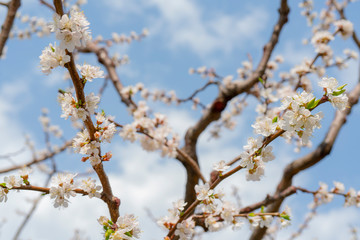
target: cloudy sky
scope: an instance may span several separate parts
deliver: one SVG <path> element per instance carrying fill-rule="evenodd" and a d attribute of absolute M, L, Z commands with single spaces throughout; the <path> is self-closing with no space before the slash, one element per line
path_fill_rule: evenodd
<path fill-rule="evenodd" d="M 134 85 L 141 81 L 148 89 L 176 90 L 177 96 L 185 98 L 206 81 L 199 76 L 188 74 L 188 68 L 204 66 L 212 67 L 222 76 L 233 75 L 236 79 L 236 70 L 250 53 L 255 63 L 260 59 L 263 45 L 267 42 L 277 18 L 278 1 L 256 0 L 252 1 L 148 0 L 115 0 L 91 1 L 82 7 L 90 23 L 93 36 L 101 35 L 106 39 L 110 38 L 112 32 L 129 35 L 132 30 L 139 33 L 145 28 L 149 29 L 150 35 L 140 42 L 113 46 L 110 51 L 129 56 L 130 62 L 117 70 L 124 85 Z M 39 38 L 35 36 L 27 40 L 9 39 L 6 59 L 0 61 L 0 155 L 18 151 L 25 145 L 25 135 L 29 135 L 37 149 L 45 149 L 42 127 L 38 120 L 42 108 L 48 108 L 52 123 L 61 126 L 67 140 L 76 134 L 70 122 L 60 118 L 61 110 L 57 102 L 57 91 L 68 87 L 69 83 L 63 80 L 63 71 L 58 69 L 48 76 L 42 74 L 39 65 L 39 56 L 44 47 L 55 41 L 54 36 Z M 149 153 L 142 150 L 138 143 L 130 144 L 117 137 L 112 144 L 103 147 L 113 152 L 113 160 L 105 164 L 115 195 L 120 197 L 122 203 L 120 208 L 121 214 L 132 213 L 138 216 L 143 232 L 142 239 L 161 239 L 165 234 L 150 217 L 148 211 L 156 218 L 165 215 L 172 202 L 182 198 L 184 194 L 185 172 L 181 165 L 172 159 L 162 158 L 158 152 Z M 84 239 L 101 239 L 101 228 L 96 219 L 109 213 L 102 201 L 79 196 L 72 199 L 69 207 L 61 210 L 55 209 L 46 195 L 21 235 L 22 239 L 44 240 L 51 239 L 70 239 L 78 229 Z M 296 177 L 295 184 L 316 191 L 319 181 L 332 185 L 333 180 L 343 182 L 347 188 L 360 189 L 359 158 L 356 150 L 359 146 L 357 135 L 360 131 L 359 123 L 360 115 L 359 106 L 355 106 L 330 155 L 324 161 Z M 230 160 L 239 154 L 248 137 L 254 136 L 251 126 L 255 118 L 254 109 L 256 101 L 250 99 L 248 107 L 238 119 L 234 131 L 222 130 L 220 139 L 209 139 L 209 133 L 205 132 L 200 138 L 198 148 L 201 169 L 207 177 L 213 164 L 222 160 Z M 245 182 L 245 174 L 240 172 L 220 185 L 229 195 L 233 187 L 237 187 L 243 206 L 263 199 L 266 194 L 273 192 L 285 165 L 308 152 L 295 153 L 292 147 L 280 139 L 273 144 L 277 159 L 267 165 L 265 177 L 259 182 Z M 319 208 L 319 214 L 299 239 L 350 239 L 350 227 L 359 227 L 360 211 L 353 207 L 343 209 L 343 199 L 336 198 L 333 203 Z M 311 30 L 302 16 L 297 1 L 289 1 L 291 10 L 288 23 L 285 27 L 273 56 L 282 55 L 285 61 L 275 75 L 282 71 L 287 71 L 306 57 L 311 58 L 315 56 L 312 46 L 302 44 L 302 39 L 311 37 Z M 31 202 L 39 193 L 10 192 L 7 204 L 0 203 L 0 239 L 10 239 L 31 206 Z M 200 110 L 190 110 L 192 105 L 170 106 L 159 103 L 150 103 L 153 112 L 167 113 L 173 130 L 183 136 L 187 128 L 193 125 L 201 115 Z M 307 206 L 313 198 L 309 195 L 298 194 L 288 199 L 286 203 L 291 207 L 294 214 L 291 227 L 278 233 L 278 239 L 287 239 L 303 221 L 309 210 Z M 100 108 L 116 117 L 116 121 L 127 124 L 130 119 L 111 86 L 107 86 Z M 73 154 L 69 151 L 56 157 L 59 169 L 72 172 L 84 172 L 90 167 L 88 163 L 80 162 L 81 156 Z M 349 90 L 357 82 L 357 62 L 350 62 L 348 69 L 340 72 L 333 68 L 325 74 L 334 77 L 342 84 L 347 83 Z M 34 0 L 26 0 L 20 9 L 21 15 L 38 16 L 50 21 L 52 17 L 51 11 Z M 245 240 L 249 234 L 248 226 L 244 226 L 242 230 L 235 232 L 228 230 L 207 235 L 202 239 L 238 239 L 241 235 Z M 331 106 L 321 106 L 325 116 L 322 129 L 317 131 L 313 140 L 314 146 L 321 141 L 335 113 Z M 358 30 L 360 3 L 352 3 L 347 14 Z M 345 47 L 355 49 L 351 40 L 342 41 L 339 37 L 332 45 L 336 54 L 340 54 Z M 210 89 L 199 96 L 203 103 L 209 104 L 217 91 Z M 31 153 L 27 150 L 11 160 L 18 163 L 31 160 Z M 46 179 L 36 169 L 30 182 L 41 186 Z M 78 61 L 97 65 L 95 56 L 82 54 Z M 104 83 L 100 80 L 88 85 L 87 91 L 96 91 Z M 19 29 L 26 29 L 27 25 L 17 19 L 15 26 Z M 1 168 L 11 165 L 7 159 L 0 159 Z M 323 8 L 325 1 L 316 1 L 315 9 Z M 5 12 L 3 6 L 0 10 L 0 17 L 2 22 Z M 321 90 L 314 85 L 314 94 L 321 94 Z M 52 139 L 53 144 L 62 144 L 58 139 Z M 317 81 L 316 77 L 312 75 L 311 80 Z"/>

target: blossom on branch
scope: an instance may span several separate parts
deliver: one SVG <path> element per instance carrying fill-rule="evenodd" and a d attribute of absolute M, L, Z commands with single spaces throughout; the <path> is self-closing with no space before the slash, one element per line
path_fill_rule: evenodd
<path fill-rule="evenodd" d="M 70 12 L 70 18 L 66 13 L 62 16 L 55 14 L 53 18 L 55 20 L 50 27 L 52 32 L 55 32 L 57 39 L 61 41 L 60 44 L 60 48 L 64 50 L 68 50 L 69 52 L 73 52 L 76 47 L 86 46 L 87 41 L 91 40 L 91 36 L 90 34 L 89 27 L 90 23 L 86 19 L 83 13 L 73 9 Z"/>
<path fill-rule="evenodd" d="M 78 174 L 67 174 L 59 173 L 57 176 L 52 178 L 51 185 L 49 193 L 50 193 L 50 197 L 51 199 L 55 199 L 54 206 L 55 208 L 62 207 L 68 207 L 69 200 L 67 200 L 71 197 L 75 197 L 76 195 L 75 191 L 74 190 L 76 187 L 74 183 L 74 177 Z"/>
<path fill-rule="evenodd" d="M 40 63 L 42 72 L 46 74 L 50 74 L 52 69 L 53 69 L 59 66 L 63 66 L 70 61 L 70 56 L 66 54 L 64 50 L 56 46 L 55 42 L 54 45 L 51 44 L 42 51 L 42 53 L 39 58 L 40 58 Z"/>
<path fill-rule="evenodd" d="M 100 70 L 100 67 L 96 66 L 92 66 L 87 64 L 79 65 L 77 64 L 76 66 L 82 76 L 83 80 L 86 81 L 93 82 L 91 81 L 95 78 L 104 78 L 104 72 Z"/>
<path fill-rule="evenodd" d="M 117 219 L 116 223 L 114 223 L 106 217 L 105 216 L 101 216 L 98 220 L 98 221 L 103 227 L 105 231 L 105 239 L 118 240 L 129 240 L 140 237 L 141 230 L 139 226 L 139 223 L 137 219 L 134 215 L 130 215 L 126 214 L 125 216 L 121 216 Z"/>
<path fill-rule="evenodd" d="M 82 180 L 80 188 L 84 190 L 84 191 L 88 193 L 89 198 L 96 197 L 96 198 L 100 198 L 101 194 L 99 191 L 103 188 L 102 187 L 98 185 L 96 185 L 96 180 L 94 180 L 90 178 L 89 178 L 85 180 Z"/>

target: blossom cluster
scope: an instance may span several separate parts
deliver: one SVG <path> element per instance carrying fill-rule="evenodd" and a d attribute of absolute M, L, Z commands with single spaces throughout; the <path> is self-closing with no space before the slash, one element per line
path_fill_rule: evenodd
<path fill-rule="evenodd" d="M 140 101 L 136 109 L 132 113 L 135 121 L 130 124 L 124 125 L 119 134 L 123 139 L 133 142 L 138 139 L 139 139 L 142 147 L 147 151 L 154 151 L 158 149 L 162 151 L 162 156 L 176 157 L 177 153 L 177 148 L 179 144 L 179 139 L 178 135 L 173 134 L 169 137 L 172 132 L 165 115 L 157 113 L 155 113 L 153 119 L 149 118 L 147 113 L 149 108 L 144 101 Z M 137 133 L 144 133 L 140 134 Z"/>
<path fill-rule="evenodd" d="M 82 76 L 83 82 L 89 81 L 90 83 L 95 78 L 104 78 L 104 73 L 101 69 L 100 71 L 100 67 L 96 66 L 92 66 L 88 64 L 79 65 L 77 64 L 76 66 L 77 68 L 80 72 Z"/>
<path fill-rule="evenodd" d="M 71 197 L 75 197 L 77 192 L 73 191 L 76 189 L 76 185 L 74 183 L 74 178 L 77 174 L 58 174 L 57 176 L 52 178 L 51 183 L 50 192 L 49 190 L 50 198 L 55 200 L 54 201 L 54 206 L 55 208 L 62 207 L 68 207 L 69 198 Z"/>
<path fill-rule="evenodd" d="M 53 69 L 59 66 L 63 66 L 70 61 L 70 56 L 66 54 L 65 50 L 60 48 L 54 43 L 54 45 L 50 43 L 48 47 L 45 48 L 39 58 L 40 58 L 40 63 L 42 72 L 46 74 L 50 74 L 52 69 Z"/>
<path fill-rule="evenodd" d="M 21 40 L 30 38 L 33 34 L 35 34 L 39 37 L 48 36 L 50 33 L 50 29 L 47 22 L 46 22 L 44 18 L 40 18 L 36 16 L 32 16 L 26 15 L 28 14 L 22 15 L 19 11 L 17 12 L 16 13 L 16 18 L 17 18 L 24 24 L 28 24 L 27 28 L 25 29 L 19 29 L 13 28 L 10 33 L 8 37 L 12 38 L 16 37 Z"/>
<path fill-rule="evenodd" d="M 111 122 L 109 117 L 106 117 L 104 112 L 96 114 L 97 123 L 95 128 L 96 132 L 94 134 L 95 139 L 91 140 L 89 133 L 87 129 L 85 129 L 77 134 L 77 135 L 73 140 L 73 147 L 75 152 L 86 155 L 88 155 L 81 160 L 85 161 L 89 160 L 92 166 L 98 165 L 102 161 L 108 161 L 112 156 L 110 152 L 106 153 L 104 156 L 100 156 L 99 146 L 101 142 L 105 141 L 110 143 L 113 137 L 117 131 L 115 124 Z"/>
<path fill-rule="evenodd" d="M 66 51 L 73 52 L 76 47 L 85 47 L 87 42 L 92 39 L 89 32 L 89 23 L 82 12 L 80 12 L 73 8 L 70 13 L 71 18 L 66 14 L 60 17 L 58 14 L 54 14 L 54 22 L 50 24 L 52 32 L 55 32 L 57 40 L 60 40 L 60 45 L 51 44 L 43 50 L 40 59 L 41 68 L 43 73 L 47 74 L 51 73 L 51 70 L 59 66 L 63 66 L 70 61 L 70 55 L 68 55 Z M 93 78 L 103 78 L 103 72 L 97 67 L 86 64 L 82 65 L 76 65 L 81 74 L 84 82 L 89 81 L 91 82 Z"/>
<path fill-rule="evenodd" d="M 271 161 L 275 159 L 275 157 L 272 152 L 272 146 L 263 147 L 263 141 L 261 137 L 255 138 L 249 137 L 247 143 L 248 144 L 243 147 L 245 151 L 240 154 L 241 158 L 240 162 L 240 166 L 241 166 L 247 169 L 247 174 L 246 179 L 252 181 L 259 181 L 260 177 L 264 175 L 265 166 L 265 162 Z"/>
<path fill-rule="evenodd" d="M 157 221 L 157 224 L 165 230 L 168 230 L 173 228 L 177 222 L 184 212 L 185 206 L 188 204 L 182 199 L 172 203 L 173 204 L 173 208 L 168 209 L 168 215 L 165 216 L 161 218 Z M 190 233 L 192 234 L 193 232 L 189 231 L 188 230 L 189 235 Z M 189 220 L 187 224 L 191 224 Z M 186 235 L 188 235 L 188 234 L 183 233 Z M 191 227 L 192 230 L 195 226 L 192 229 Z"/>
<path fill-rule="evenodd" d="M 103 226 L 105 232 L 103 237 L 107 240 L 130 240 L 136 238 L 140 238 L 141 229 L 140 229 L 138 220 L 137 219 L 134 215 L 130 215 L 126 214 L 125 216 L 121 216 L 117 219 L 116 223 L 114 223 L 106 217 L 105 216 L 101 216 L 98 220 L 99 224 Z"/>
<path fill-rule="evenodd" d="M 246 223 L 240 219 L 247 219 L 251 228 L 260 227 L 269 227 L 273 220 L 273 215 L 278 216 L 279 217 L 281 226 L 284 227 L 290 224 L 290 217 L 291 213 L 289 208 L 287 206 L 284 211 L 278 214 L 268 214 L 264 213 L 264 209 L 262 208 L 261 213 L 239 214 L 240 209 L 230 202 L 223 200 L 225 194 L 220 191 L 216 193 L 210 187 L 208 183 L 202 185 L 196 185 L 195 188 L 197 199 L 202 202 L 197 208 L 194 215 L 182 221 L 175 226 L 175 225 L 184 213 L 184 208 L 187 204 L 181 199 L 176 202 L 173 202 L 173 208 L 168 210 L 169 215 L 165 216 L 158 220 L 157 224 L 166 230 L 169 230 L 176 227 L 175 234 L 182 240 L 191 239 L 191 238 L 195 232 L 195 218 L 203 218 L 206 227 L 211 231 L 218 231 L 228 226 L 232 226 L 233 230 L 239 229 Z"/>
<path fill-rule="evenodd" d="M 356 192 L 356 190 L 352 188 L 349 189 L 348 192 L 345 192 L 345 187 L 343 183 L 334 181 L 334 186 L 329 192 L 328 187 L 328 185 L 324 183 L 320 182 L 319 184 L 320 186 L 318 190 L 314 193 L 314 200 L 312 204 L 310 204 L 310 208 L 314 208 L 320 205 L 328 203 L 332 201 L 334 197 L 334 195 L 340 195 L 344 196 L 345 200 L 344 206 L 346 207 L 353 206 L 360 207 L 360 191 Z"/>
<path fill-rule="evenodd" d="M 129 36 L 127 36 L 124 34 L 119 34 L 115 32 L 112 33 L 112 37 L 111 41 L 115 43 L 131 43 L 134 39 L 135 41 L 139 41 L 143 38 L 149 35 L 149 30 L 145 28 L 146 29 L 143 29 L 141 34 L 138 34 L 134 31 L 131 32 Z M 106 43 L 109 45 L 109 42 Z M 96 39 L 99 40 L 99 38 Z"/>
<path fill-rule="evenodd" d="M 321 128 L 320 120 L 323 118 L 323 113 L 319 112 L 314 114 L 311 113 L 311 110 L 319 103 L 313 95 L 304 91 L 302 93 L 291 97 L 285 97 L 282 102 L 281 110 L 286 110 L 282 117 L 278 122 L 280 128 L 287 131 L 286 135 L 297 135 L 300 137 L 302 144 L 307 144 L 315 129 L 316 128 Z"/>
<path fill-rule="evenodd" d="M 333 106 L 341 111 L 345 110 L 347 108 L 348 104 L 348 98 L 346 94 L 345 95 L 345 91 L 344 87 L 347 85 L 338 86 L 338 83 L 336 79 L 332 77 L 328 78 L 324 77 L 319 83 L 319 86 L 323 88 L 325 92 L 324 96 L 328 97 L 329 100 Z"/>
<path fill-rule="evenodd" d="M 30 184 L 28 180 L 29 175 L 32 171 L 32 169 L 27 167 L 23 167 L 25 168 L 20 169 L 18 175 L 14 175 L 6 176 L 4 178 L 4 182 L 2 183 L 0 183 L 0 202 L 6 202 L 7 200 L 7 195 L 10 189 L 11 189 L 15 187 L 19 187 L 24 184 L 27 185 L 29 185 Z"/>
<path fill-rule="evenodd" d="M 51 179 L 51 185 L 49 193 L 51 199 L 54 199 L 54 208 L 63 207 L 68 207 L 69 199 L 71 197 L 75 197 L 76 194 L 75 189 L 79 188 L 88 193 L 89 198 L 95 197 L 100 198 L 100 194 L 101 186 L 96 186 L 95 181 L 90 178 L 86 180 L 82 180 L 80 187 L 74 180 L 77 174 L 63 173 L 59 173 Z"/>
<path fill-rule="evenodd" d="M 91 36 L 89 31 L 89 27 L 90 23 L 87 20 L 83 12 L 80 12 L 75 9 L 71 9 L 70 13 L 70 17 L 66 14 L 60 16 L 55 13 L 53 18 L 54 22 L 51 25 L 51 31 L 55 32 L 57 40 L 60 40 L 60 49 L 67 50 L 72 53 L 76 46 L 77 47 L 86 46 L 87 41 L 91 40 Z"/>
<path fill-rule="evenodd" d="M 74 182 L 74 178 L 75 178 L 77 174 L 70 174 L 60 173 L 51 179 L 51 185 L 49 190 L 50 198 L 54 200 L 54 208 L 63 207 L 67 207 L 69 202 L 68 198 L 76 196 L 75 189 L 80 189 L 87 193 L 90 198 L 95 197 L 100 198 L 101 195 L 100 192 L 103 187 L 96 185 L 95 181 L 90 178 L 86 180 L 82 180 L 81 184 L 79 185 Z M 0 184 L 0 202 L 6 202 L 8 193 L 11 189 L 20 187 L 24 185 L 31 187 L 29 180 L 29 175 L 32 171 L 32 168 L 25 167 L 20 169 L 18 175 L 12 175 L 4 177 L 4 182 Z"/>
<path fill-rule="evenodd" d="M 61 92 L 58 96 L 58 101 L 60 104 L 62 109 L 62 113 L 61 117 L 68 119 L 69 116 L 74 121 L 80 119 L 84 121 L 87 117 L 89 117 L 94 114 L 98 106 L 99 101 L 100 103 L 100 98 L 93 93 L 91 93 L 85 97 L 85 103 L 83 103 L 76 101 L 71 92 Z"/>
<path fill-rule="evenodd" d="M 190 68 L 188 72 L 190 73 L 188 74 L 200 74 L 202 78 L 210 77 L 211 78 L 217 77 L 217 75 L 214 69 L 212 68 L 208 68 L 205 66 L 201 66 L 196 69 L 192 68 Z"/>
<path fill-rule="evenodd" d="M 320 20 L 319 24 L 313 27 L 314 34 L 311 40 L 311 42 L 315 48 L 315 52 L 322 58 L 326 66 L 330 66 L 333 62 L 333 51 L 329 45 L 330 41 L 334 40 L 334 36 L 338 33 L 345 39 L 349 38 L 353 33 L 353 24 L 349 21 L 345 19 L 336 20 L 334 12 L 333 12 L 336 8 L 331 6 L 332 2 L 327 10 L 323 9 L 319 14 L 313 10 L 313 1 L 306 0 L 299 4 L 300 7 L 305 9 L 302 13 L 307 19 L 310 26 L 311 26 L 318 15 Z M 331 26 L 334 26 L 335 30 L 333 34 L 329 31 Z M 341 66 L 341 64 L 339 65 L 341 59 L 336 58 L 336 65 Z"/>

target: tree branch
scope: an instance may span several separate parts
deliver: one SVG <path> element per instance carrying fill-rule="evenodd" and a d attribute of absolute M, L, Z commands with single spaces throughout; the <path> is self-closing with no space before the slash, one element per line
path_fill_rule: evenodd
<path fill-rule="evenodd" d="M 101 199 L 107 203 L 111 218 L 113 222 L 116 222 L 119 216 L 120 199 L 119 199 L 113 195 L 111 186 L 107 175 L 104 170 L 102 162 L 93 167 L 98 176 L 100 181 L 103 188 L 103 191 Z M 85 98 L 85 94 L 83 88 L 84 88 L 84 84 L 80 78 L 76 69 L 73 56 L 68 50 L 67 53 L 70 57 L 70 62 L 66 63 L 65 66 L 68 70 L 72 80 L 75 90 L 78 102 L 86 103 Z M 91 141 L 95 140 L 94 132 L 95 134 L 95 128 L 90 116 L 88 115 L 84 121 L 84 123 L 89 133 L 90 139 Z M 64 14 L 63 8 L 61 0 L 54 0 L 54 5 L 57 13 L 61 16 Z M 98 150 L 101 152 L 101 149 Z"/>
<path fill-rule="evenodd" d="M 314 151 L 292 162 L 286 166 L 281 180 L 277 187 L 275 195 L 280 193 L 290 186 L 291 186 L 292 182 L 294 176 L 304 170 L 308 169 L 322 160 L 328 155 L 329 155 L 331 151 L 335 141 L 341 129 L 346 122 L 348 116 L 351 112 L 352 107 L 357 104 L 360 96 L 360 83 L 358 83 L 348 96 L 349 98 L 349 108 L 343 111 L 337 111 L 334 118 L 324 139 L 317 147 Z M 250 239 L 253 240 L 257 240 L 262 239 L 266 232 L 267 228 L 257 228 L 253 233 Z M 278 211 L 282 203 L 285 198 L 281 198 L 272 204 L 265 210 L 271 212 Z"/>
<path fill-rule="evenodd" d="M 59 151 L 54 151 L 47 154 L 40 158 L 36 158 L 36 156 L 33 160 L 23 164 L 14 166 L 1 170 L 0 169 L 0 174 L 16 170 L 24 167 L 25 166 L 30 166 L 46 160 L 52 157 L 61 152 L 65 151 L 72 143 L 72 141 L 68 141 L 61 147 L 60 147 Z"/>
<path fill-rule="evenodd" d="M 13 25 L 16 14 L 17 11 L 21 4 L 21 1 L 19 0 L 12 0 L 7 4 L 8 6 L 8 10 L 7 15 L 4 22 L 2 26 L 2 29 L 0 35 L 0 57 L 3 53 L 3 50 L 5 46 L 7 40 L 9 36 L 9 34 Z"/>
<path fill-rule="evenodd" d="M 279 10 L 279 18 L 273 30 L 270 40 L 264 47 L 263 55 L 254 73 L 246 80 L 233 83 L 227 87 L 221 86 L 218 96 L 213 102 L 209 110 L 208 109 L 194 126 L 189 128 L 185 136 L 185 145 L 182 149 L 198 163 L 196 148 L 197 142 L 200 135 L 211 123 L 219 119 L 223 110 L 225 109 L 228 102 L 234 97 L 247 91 L 258 82 L 258 79 L 264 74 L 267 64 L 278 41 L 280 33 L 284 25 L 288 20 L 289 7 L 286 0 L 281 0 L 281 4 Z M 194 187 L 198 182 L 198 179 L 193 172 L 191 167 L 185 165 L 187 172 L 187 180 L 185 198 L 185 202 L 193 202 L 196 198 Z"/>

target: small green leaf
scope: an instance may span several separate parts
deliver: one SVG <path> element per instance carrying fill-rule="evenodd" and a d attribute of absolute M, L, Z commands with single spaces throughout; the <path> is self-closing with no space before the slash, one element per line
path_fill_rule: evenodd
<path fill-rule="evenodd" d="M 124 234 L 130 237 L 132 237 L 132 234 L 129 232 L 127 232 Z"/>
<path fill-rule="evenodd" d="M 114 231 L 115 230 L 109 229 L 105 232 L 105 239 L 109 239 L 111 235 Z"/>
<path fill-rule="evenodd" d="M 261 206 L 261 213 L 264 213 L 264 206 Z"/>
<path fill-rule="evenodd" d="M 281 219 L 282 218 L 290 221 L 290 216 L 286 214 L 280 214 Z"/>
<path fill-rule="evenodd" d="M 278 116 L 276 116 L 272 119 L 272 123 L 274 123 L 278 121 Z"/>
<path fill-rule="evenodd" d="M 0 183 L 0 186 L 5 187 L 6 187 L 6 183 Z"/>
<path fill-rule="evenodd" d="M 343 90 L 344 87 L 348 85 L 346 84 L 343 85 L 338 87 L 337 89 L 339 90 Z"/>
<path fill-rule="evenodd" d="M 82 108 L 82 102 L 80 99 L 76 104 L 76 108 L 79 109 L 81 106 Z"/>
<path fill-rule="evenodd" d="M 306 109 L 311 109 L 315 107 L 316 105 L 316 98 L 314 97 L 311 101 L 306 104 Z"/>
<path fill-rule="evenodd" d="M 333 96 L 338 96 L 345 92 L 347 90 L 343 89 L 339 91 L 337 91 L 332 93 Z"/>
<path fill-rule="evenodd" d="M 67 92 L 65 91 L 61 89 L 60 89 L 57 91 L 61 94 L 65 94 Z"/>
<path fill-rule="evenodd" d="M 254 217 L 255 215 L 255 213 L 249 213 L 248 216 L 250 217 Z"/>
<path fill-rule="evenodd" d="M 264 81 L 260 76 L 258 79 L 262 84 L 263 85 L 264 85 Z"/>
<path fill-rule="evenodd" d="M 318 105 L 321 99 L 319 99 L 315 101 L 315 107 Z"/>

